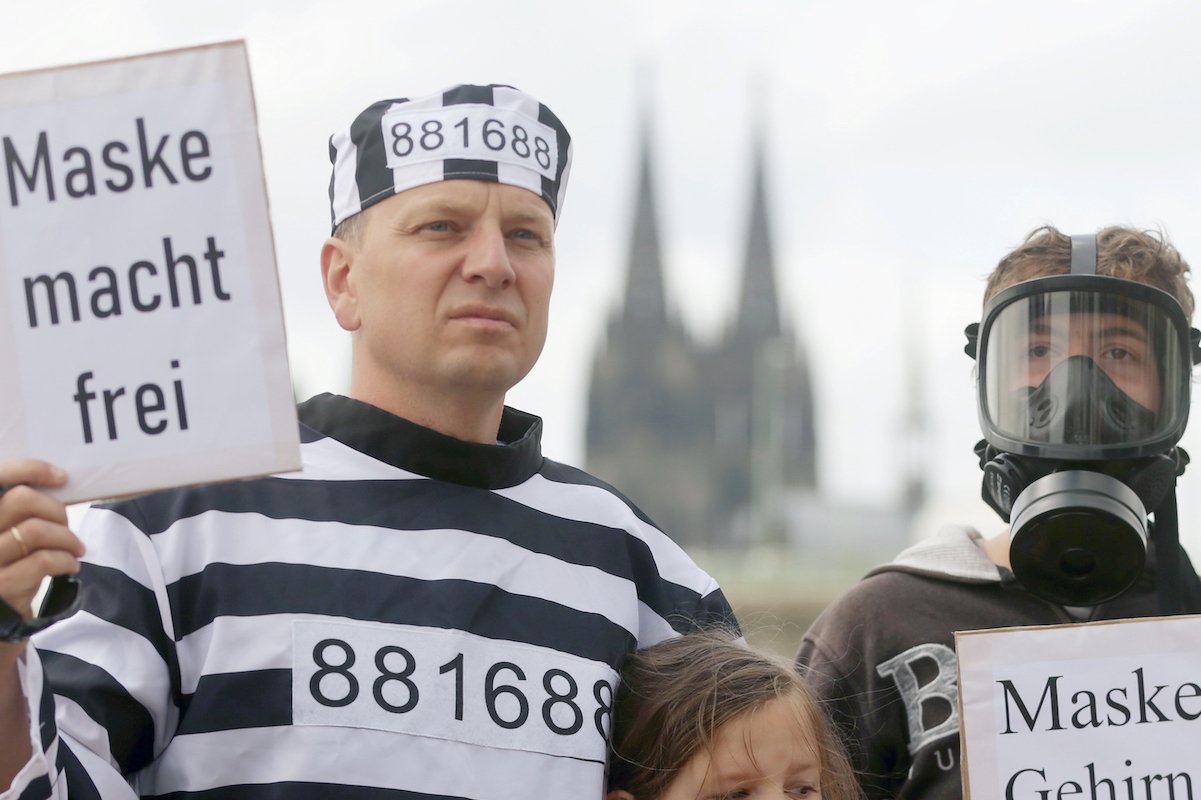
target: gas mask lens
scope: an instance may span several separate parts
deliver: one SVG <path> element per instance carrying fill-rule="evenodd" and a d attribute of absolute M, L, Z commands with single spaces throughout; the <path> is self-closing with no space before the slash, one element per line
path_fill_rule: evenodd
<path fill-rule="evenodd" d="M 1151 302 L 1104 292 L 1072 289 L 1045 292 L 1017 298 L 1000 309 L 988 322 L 981 368 L 983 421 L 1004 439 L 1034 447 L 1044 456 L 1104 457 L 1104 451 L 1138 446 L 1156 441 L 1180 426 L 1187 409 L 1181 407 L 1187 392 L 1181 382 L 1187 378 L 1178 323 L 1167 310 Z"/>

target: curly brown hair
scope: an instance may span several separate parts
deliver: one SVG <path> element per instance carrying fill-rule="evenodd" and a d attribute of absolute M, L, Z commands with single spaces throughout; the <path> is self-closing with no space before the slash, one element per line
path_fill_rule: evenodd
<path fill-rule="evenodd" d="M 623 666 L 614 704 L 608 789 L 626 791 L 638 800 L 653 800 L 663 794 L 677 775 L 695 755 L 712 745 L 721 727 L 780 698 L 797 699 L 798 726 L 811 733 L 820 754 L 822 800 L 861 800 L 862 795 L 844 748 L 807 683 L 788 663 L 755 651 L 726 634 L 700 633 L 670 639 L 632 654 Z"/>
<path fill-rule="evenodd" d="M 1181 305 L 1190 321 L 1194 308 L 1194 298 L 1186 283 L 1190 268 L 1164 233 L 1112 226 L 1097 232 L 1097 274 L 1122 278 L 1147 284 L 1171 294 Z M 988 279 L 984 299 L 985 304 L 999 291 L 1019 282 L 1039 277 L 1069 273 L 1071 261 L 1071 238 L 1049 225 L 1032 231 L 1020 246 L 1003 258 Z"/>

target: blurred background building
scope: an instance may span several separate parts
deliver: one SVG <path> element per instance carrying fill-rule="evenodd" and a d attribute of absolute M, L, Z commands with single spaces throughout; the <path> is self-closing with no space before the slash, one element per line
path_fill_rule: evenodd
<path fill-rule="evenodd" d="M 767 208 L 762 140 L 756 140 L 750 222 L 741 274 L 741 294 L 736 316 L 716 344 L 697 342 L 672 310 L 665 293 L 649 134 L 643 132 L 624 302 L 611 316 L 593 364 L 586 428 L 587 469 L 625 490 L 681 544 L 691 547 L 727 549 L 758 542 L 783 544 L 788 538 L 785 498 L 812 493 L 816 487 L 816 445 L 813 396 L 803 347 L 781 322 Z"/>
<path fill-rule="evenodd" d="M 823 497 L 817 479 L 819 428 L 807 348 L 780 310 L 767 184 L 771 160 L 760 127 L 754 134 L 742 262 L 725 266 L 739 273 L 739 295 L 734 315 L 715 342 L 701 341 L 687 329 L 666 291 L 650 121 L 643 117 L 624 294 L 610 316 L 592 363 L 585 437 L 587 470 L 620 488 L 668 534 L 719 577 L 746 610 L 772 615 L 791 628 L 781 649 L 793 648 L 803 627 L 834 594 L 870 567 L 889 558 L 909 543 L 911 522 L 923 500 L 920 397 L 910 397 L 901 432 L 905 490 L 900 502 L 891 505 L 834 503 Z"/>

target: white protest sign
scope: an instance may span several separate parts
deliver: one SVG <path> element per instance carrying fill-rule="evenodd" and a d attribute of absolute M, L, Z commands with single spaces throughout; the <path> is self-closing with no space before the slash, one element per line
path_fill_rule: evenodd
<path fill-rule="evenodd" d="M 965 793 L 972 800 L 1188 800 L 1201 796 L 1201 615 L 956 633 Z"/>
<path fill-rule="evenodd" d="M 0 76 L 0 124 L 5 179 L 0 184 L 0 459 L 35 456 L 67 469 L 70 482 L 55 495 L 69 502 L 296 469 L 299 465 L 298 433 L 287 362 L 280 300 L 247 58 L 243 43 L 235 42 L 132 58 Z"/>

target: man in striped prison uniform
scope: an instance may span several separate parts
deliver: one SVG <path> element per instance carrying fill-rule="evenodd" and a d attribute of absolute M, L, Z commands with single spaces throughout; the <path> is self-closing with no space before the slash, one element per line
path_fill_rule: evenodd
<path fill-rule="evenodd" d="M 265 479 L 170 491 L 92 508 L 76 540 L 60 505 L 30 486 L 60 484 L 64 477 L 42 462 L 0 463 L 0 485 L 17 486 L 0 498 L 0 598 L 27 618 L 35 581 L 82 567 L 82 610 L 24 642 L 0 642 L 0 783 L 7 798 L 488 798 L 601 797 L 614 682 L 622 660 L 631 650 L 698 627 L 736 624 L 719 587 L 637 509 L 603 482 L 540 455 L 540 419 L 504 406 L 504 394 L 531 369 L 543 346 L 554 266 L 553 240 L 572 154 L 569 136 L 555 115 L 531 96 L 506 86 L 458 86 L 432 96 L 376 102 L 330 140 L 333 236 L 322 247 L 323 282 L 338 323 L 353 336 L 351 397 L 321 395 L 300 405 L 303 471 Z"/>

